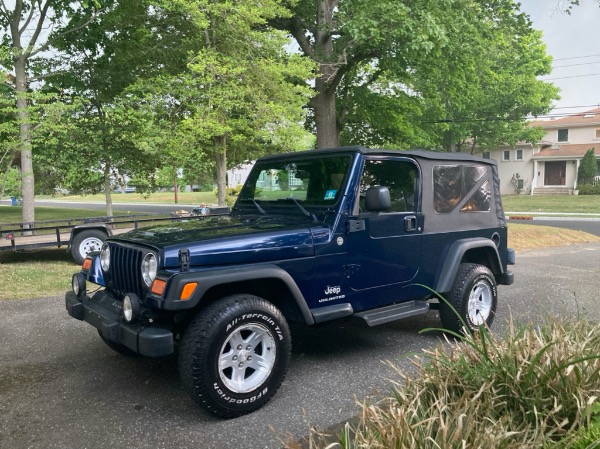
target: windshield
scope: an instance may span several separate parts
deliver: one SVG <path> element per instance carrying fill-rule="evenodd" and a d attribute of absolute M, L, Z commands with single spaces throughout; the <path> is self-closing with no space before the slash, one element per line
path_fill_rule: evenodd
<path fill-rule="evenodd" d="M 270 208 L 284 205 L 295 209 L 296 213 L 306 213 L 306 209 L 315 206 L 334 206 L 341 196 L 351 162 L 351 155 L 338 155 L 311 157 L 304 156 L 296 160 L 287 158 L 283 160 L 263 161 L 257 162 L 250 174 L 246 183 L 239 196 L 237 208 L 243 204 L 244 208 L 253 207 L 255 212 L 268 213 Z"/>

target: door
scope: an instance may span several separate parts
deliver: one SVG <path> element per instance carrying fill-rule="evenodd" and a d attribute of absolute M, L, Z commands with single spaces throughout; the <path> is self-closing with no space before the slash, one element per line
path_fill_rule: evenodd
<path fill-rule="evenodd" d="M 566 184 L 566 161 L 546 161 L 545 163 L 545 167 L 544 186 L 562 186 Z"/>
<path fill-rule="evenodd" d="M 365 163 L 360 183 L 358 203 L 354 211 L 359 213 L 355 220 L 350 220 L 348 232 L 348 265 L 346 269 L 349 286 L 353 291 L 371 289 L 371 300 L 375 302 L 393 301 L 392 298 L 382 298 L 385 288 L 410 282 L 416 275 L 419 268 L 423 224 L 424 216 L 419 212 L 418 197 L 419 170 L 412 160 L 401 158 L 368 158 Z M 373 186 L 385 186 L 390 190 L 391 208 L 383 212 L 372 212 L 365 210 L 364 200 L 366 191 Z"/>

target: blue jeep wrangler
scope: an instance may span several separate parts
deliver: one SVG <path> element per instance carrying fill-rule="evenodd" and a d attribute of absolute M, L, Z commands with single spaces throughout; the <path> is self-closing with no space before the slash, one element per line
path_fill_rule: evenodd
<path fill-rule="evenodd" d="M 454 332 L 472 331 L 491 324 L 497 307 L 497 284 L 511 285 L 513 276 L 506 266 L 514 263 L 514 252 L 507 248 L 507 232 L 495 162 L 463 154 L 382 150 L 348 147 L 269 156 L 257 160 L 229 216 L 192 218 L 188 221 L 139 229 L 107 239 L 100 252 L 89 254 L 80 273 L 73 275 L 72 290 L 66 294 L 66 308 L 71 316 L 95 326 L 106 344 L 122 354 L 161 357 L 177 352 L 181 381 L 196 402 L 220 417 L 233 418 L 259 409 L 273 396 L 284 379 L 290 360 L 291 340 L 288 322 L 314 325 L 338 319 L 356 319 L 373 326 L 438 309 L 443 327 Z M 440 292 L 448 301 L 438 301 L 432 291 Z M 104 287 L 89 297 L 87 289 Z"/>

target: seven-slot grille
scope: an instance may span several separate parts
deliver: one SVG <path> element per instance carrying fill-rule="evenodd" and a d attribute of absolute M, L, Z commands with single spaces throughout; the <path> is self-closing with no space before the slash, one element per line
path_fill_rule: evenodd
<path fill-rule="evenodd" d="M 110 285 L 113 290 L 123 295 L 127 293 L 135 293 L 142 299 L 144 295 L 144 284 L 141 275 L 141 265 L 145 252 L 139 249 L 115 244 L 110 244 Z"/>

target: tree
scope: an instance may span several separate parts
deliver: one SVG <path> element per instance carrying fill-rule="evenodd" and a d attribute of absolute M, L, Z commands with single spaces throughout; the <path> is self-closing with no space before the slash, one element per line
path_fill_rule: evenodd
<path fill-rule="evenodd" d="M 32 142 L 33 124 L 30 109 L 30 90 L 32 81 L 44 71 L 44 65 L 49 57 L 46 52 L 56 38 L 85 26 L 101 6 L 100 0 L 88 1 L 30 0 L 16 0 L 10 3 L 5 0 L 0 0 L 0 26 L 3 31 L 2 45 L 5 50 L 1 55 L 0 65 L 14 72 L 14 83 L 16 114 L 19 126 L 19 146 L 21 169 L 23 205 L 22 219 L 24 223 L 34 222 L 34 180 Z"/>
<path fill-rule="evenodd" d="M 598 171 L 598 167 L 595 155 L 595 151 L 594 148 L 590 148 L 583 157 L 578 169 L 578 173 L 577 180 L 578 185 L 591 185 Z"/>
<path fill-rule="evenodd" d="M 357 74 L 356 68 L 360 65 L 375 67 L 387 60 L 395 60 L 404 67 L 403 72 L 408 72 L 410 65 L 410 55 L 430 51 L 433 47 L 444 44 L 444 24 L 452 9 L 452 1 L 420 0 L 386 0 L 374 2 L 366 0 L 300 0 L 291 7 L 292 17 L 274 20 L 274 25 L 290 33 L 296 40 L 302 52 L 318 64 L 319 73 L 315 81 L 316 94 L 309 105 L 313 108 L 318 147 L 337 146 L 339 142 L 340 124 L 340 115 L 336 105 L 338 87 L 348 74 Z"/>
<path fill-rule="evenodd" d="M 521 104 L 535 88 L 535 73 L 541 73 L 540 67 L 526 75 L 536 57 L 542 56 L 538 65 L 549 70 L 549 59 L 539 48 L 531 24 L 518 10 L 518 6 L 511 0 L 447 0 L 443 1 L 389 0 L 374 2 L 363 0 L 300 0 L 292 7 L 293 17 L 275 21 L 275 25 L 293 35 L 303 53 L 319 64 L 320 74 L 315 83 L 316 96 L 311 100 L 319 147 L 337 145 L 341 136 L 342 142 L 363 143 L 375 142 L 381 145 L 416 145 L 439 149 L 448 148 L 479 130 L 481 142 L 496 140 L 492 135 L 503 136 L 510 131 L 512 135 L 528 132 L 523 118 L 527 113 L 547 108 L 556 91 L 539 87 L 531 103 Z M 486 126 L 473 126 L 484 117 L 497 116 L 504 121 L 486 122 Z M 507 86 L 506 81 L 512 71 L 519 71 L 519 81 Z M 468 123 L 465 113 L 474 110 L 479 113 Z M 506 57 L 511 43 L 518 45 L 510 59 Z M 514 57 L 526 56 L 527 64 L 523 65 Z M 493 71 L 501 69 L 500 77 L 495 79 Z M 503 55 L 494 54 L 494 49 L 503 49 Z M 515 124 L 509 126 L 508 116 Z M 431 126 L 435 120 L 441 126 Z M 507 38 L 515 32 L 513 40 Z M 508 87 L 506 94 L 499 95 Z"/>
<path fill-rule="evenodd" d="M 525 117 L 547 113 L 553 100 L 558 98 L 558 90 L 553 84 L 537 80 L 538 76 L 551 73 L 551 59 L 547 54 L 540 32 L 532 28 L 531 22 L 525 14 L 518 11 L 518 5 L 504 1 L 502 7 L 492 7 L 482 2 L 475 2 L 472 7 L 462 15 L 459 30 L 442 50 L 437 51 L 437 63 L 427 65 L 426 73 L 416 71 L 412 85 L 422 98 L 423 110 L 423 126 L 434 139 L 437 147 L 449 151 L 482 151 L 503 144 L 513 145 L 518 141 L 536 142 L 544 135 L 542 130 L 528 126 Z"/>
<path fill-rule="evenodd" d="M 154 172 L 164 161 L 160 154 L 159 133 L 156 120 L 140 108 L 140 100 L 126 90 L 137 83 L 160 76 L 174 75 L 187 70 L 188 53 L 199 48 L 197 43 L 201 36 L 187 15 L 176 8 L 163 7 L 163 2 L 148 0 L 133 0 L 115 4 L 98 15 L 85 27 L 53 43 L 64 57 L 60 63 L 60 70 L 47 79 L 48 87 L 62 94 L 63 104 L 72 106 L 71 110 L 58 117 L 55 127 L 48 127 L 46 137 L 52 136 L 59 123 L 70 123 L 50 141 L 55 145 L 47 149 L 42 157 L 60 161 L 59 170 L 64 176 L 63 186 L 78 192 L 94 192 L 103 190 L 105 194 L 107 215 L 112 216 L 112 191 L 116 180 L 123 185 L 129 178 L 147 179 L 151 182 L 140 183 L 138 187 L 152 189 Z"/>
<path fill-rule="evenodd" d="M 268 27 L 267 20 L 287 13 L 278 0 L 269 0 L 259 4 L 226 0 L 218 2 L 203 1 L 193 3 L 197 27 L 203 31 L 203 48 L 196 52 L 188 66 L 189 72 L 167 78 L 159 78 L 153 83 L 138 86 L 138 97 L 145 97 L 150 109 L 163 124 L 162 129 L 168 130 L 170 136 L 163 136 L 168 160 L 175 166 L 180 167 L 194 160 L 213 165 L 216 171 L 219 205 L 225 205 L 226 171 L 229 165 L 228 157 L 238 163 L 251 159 L 288 142 L 290 134 L 298 135 L 303 121 L 303 108 L 310 96 L 310 89 L 306 82 L 311 76 L 311 63 L 298 54 L 291 54 L 284 49 L 288 41 L 284 33 Z"/>

